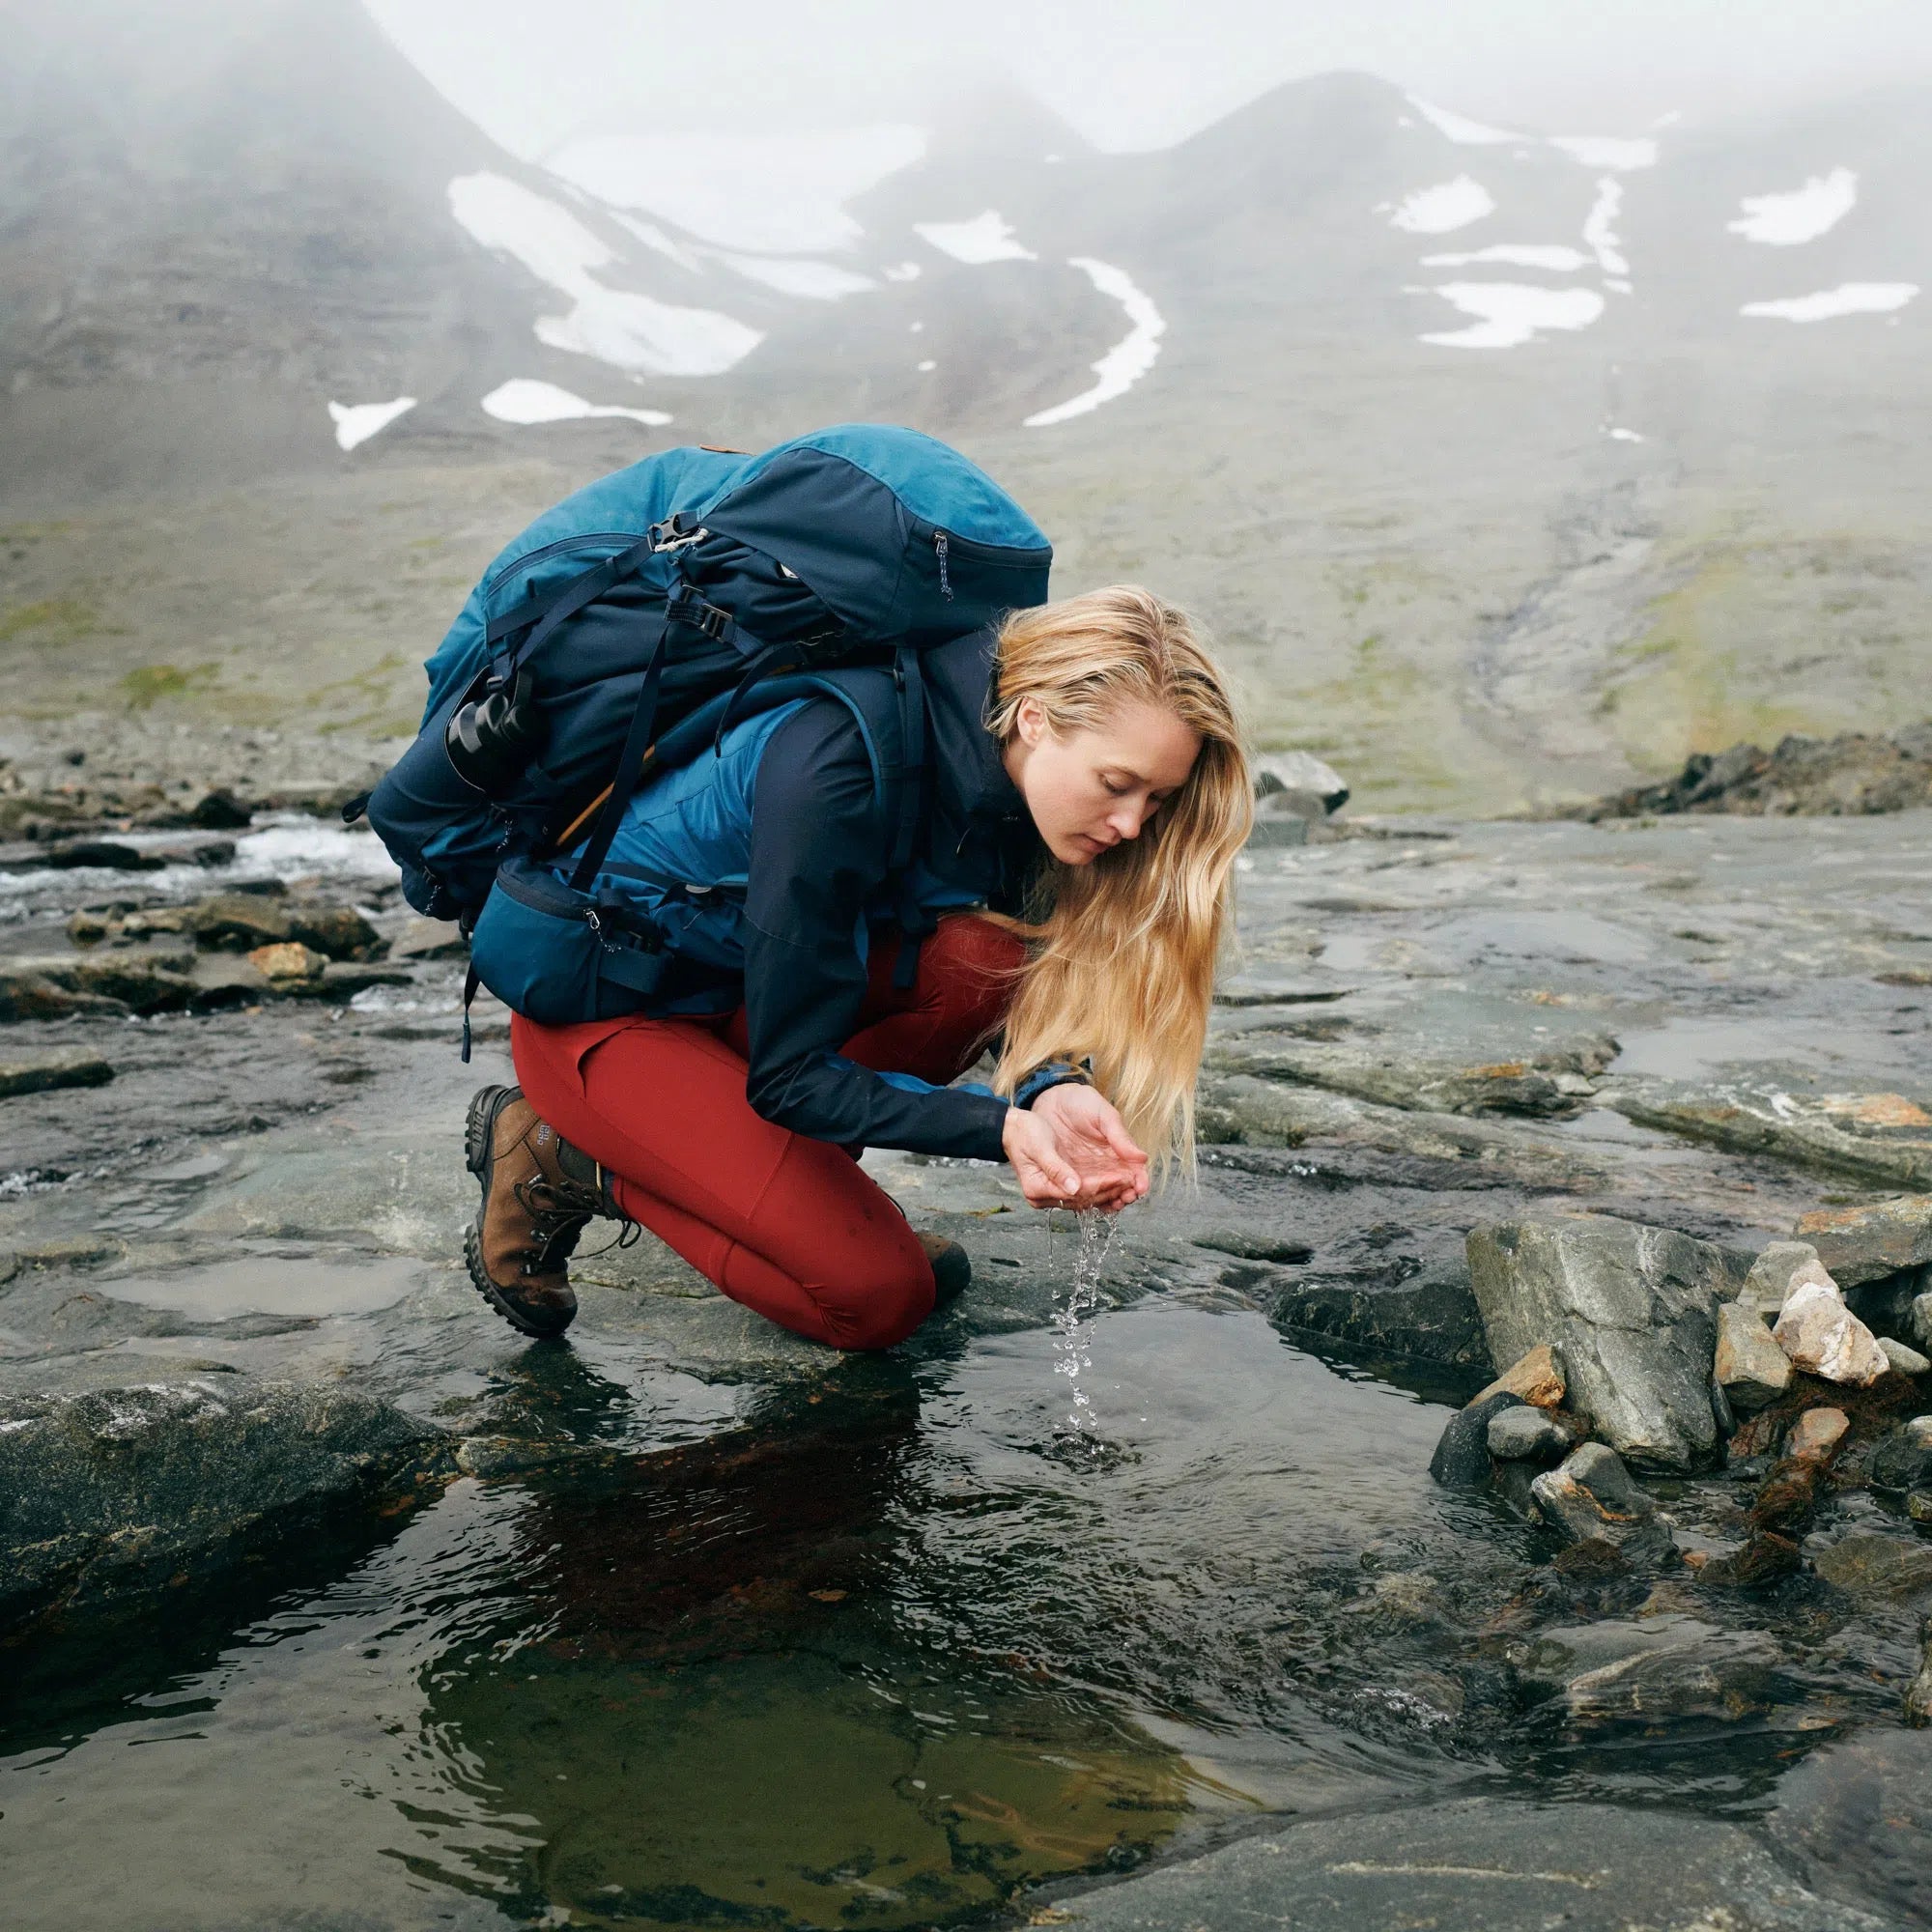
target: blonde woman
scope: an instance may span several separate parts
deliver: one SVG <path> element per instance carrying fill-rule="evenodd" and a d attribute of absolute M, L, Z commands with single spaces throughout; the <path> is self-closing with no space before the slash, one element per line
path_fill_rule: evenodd
<path fill-rule="evenodd" d="M 1191 1157 L 1194 1091 L 1236 857 L 1251 827 L 1251 784 L 1224 678 L 1181 612 L 1136 586 L 1115 586 L 1029 611 L 924 654 L 929 754 L 913 923 L 883 895 L 890 826 L 858 724 L 838 701 L 806 697 L 741 722 L 724 736 L 721 754 L 648 781 L 630 805 L 611 858 L 644 875 L 742 882 L 741 958 L 715 1011 L 543 1027 L 518 1016 L 511 1037 L 520 1087 L 486 1087 L 471 1103 L 467 1150 L 484 1197 L 466 1247 L 473 1284 L 523 1333 L 558 1335 L 576 1313 L 566 1264 L 585 1222 L 599 1215 L 645 1225 L 733 1298 L 793 1331 L 846 1350 L 891 1347 L 965 1286 L 970 1269 L 957 1244 L 918 1235 L 856 1161 L 867 1145 L 1009 1161 L 1033 1207 L 1118 1209 L 1147 1193 L 1152 1170 Z M 949 1086 L 997 1036 L 999 1061 L 990 1087 Z"/>

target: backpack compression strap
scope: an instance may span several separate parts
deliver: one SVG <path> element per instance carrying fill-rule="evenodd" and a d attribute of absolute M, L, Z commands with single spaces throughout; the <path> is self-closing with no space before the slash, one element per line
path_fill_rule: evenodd
<path fill-rule="evenodd" d="M 900 735 L 895 830 L 889 870 L 898 889 L 901 945 L 895 967 L 894 983 L 897 990 L 908 990 L 915 982 L 922 941 L 936 927 L 936 921 L 919 904 L 911 881 L 911 866 L 923 799 L 925 772 L 925 704 L 923 674 L 918 649 L 902 644 L 895 649 L 893 674 L 898 696 Z"/>

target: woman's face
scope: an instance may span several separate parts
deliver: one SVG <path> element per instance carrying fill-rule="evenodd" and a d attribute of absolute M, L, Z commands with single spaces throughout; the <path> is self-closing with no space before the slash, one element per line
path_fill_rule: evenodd
<path fill-rule="evenodd" d="M 1186 781 L 1200 749 L 1201 737 L 1167 709 L 1140 700 L 1118 704 L 1098 728 L 1055 734 L 1037 699 L 1027 698 L 1018 706 L 1015 733 L 1004 750 L 1005 766 L 1021 793 L 1037 829 L 1055 860 L 1083 867 L 1119 842 L 1137 838 L 1155 811 Z"/>

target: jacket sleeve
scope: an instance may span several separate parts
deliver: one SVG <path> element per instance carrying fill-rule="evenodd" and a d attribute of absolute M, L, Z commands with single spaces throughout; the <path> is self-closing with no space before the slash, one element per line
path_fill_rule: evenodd
<path fill-rule="evenodd" d="M 930 1085 L 909 1074 L 873 1071 L 844 1058 L 838 1048 L 858 1030 L 867 989 L 866 907 L 885 876 L 887 829 L 867 754 L 855 721 L 835 701 L 809 703 L 776 731 L 759 764 L 753 796 L 745 920 L 745 994 L 749 1037 L 748 1099 L 760 1116 L 784 1128 L 825 1141 L 999 1160 L 1008 1103 L 990 1094 Z"/>

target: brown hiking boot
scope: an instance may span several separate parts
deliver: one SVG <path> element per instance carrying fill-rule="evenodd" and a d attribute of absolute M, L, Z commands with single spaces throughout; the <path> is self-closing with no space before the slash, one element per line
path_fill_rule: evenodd
<path fill-rule="evenodd" d="M 566 1265 L 585 1224 L 599 1214 L 623 1218 L 604 1182 L 602 1169 L 543 1122 L 518 1087 L 490 1086 L 479 1091 L 470 1103 L 466 1131 L 466 1161 L 483 1190 L 478 1215 L 466 1234 L 465 1252 L 472 1285 L 519 1331 L 540 1339 L 562 1335 L 578 1310 Z"/>
<path fill-rule="evenodd" d="M 957 1298 L 970 1284 L 972 1273 L 969 1258 L 958 1243 L 937 1234 L 923 1234 L 917 1237 L 927 1258 L 933 1273 L 935 1285 L 935 1308 L 941 1307 Z"/>

